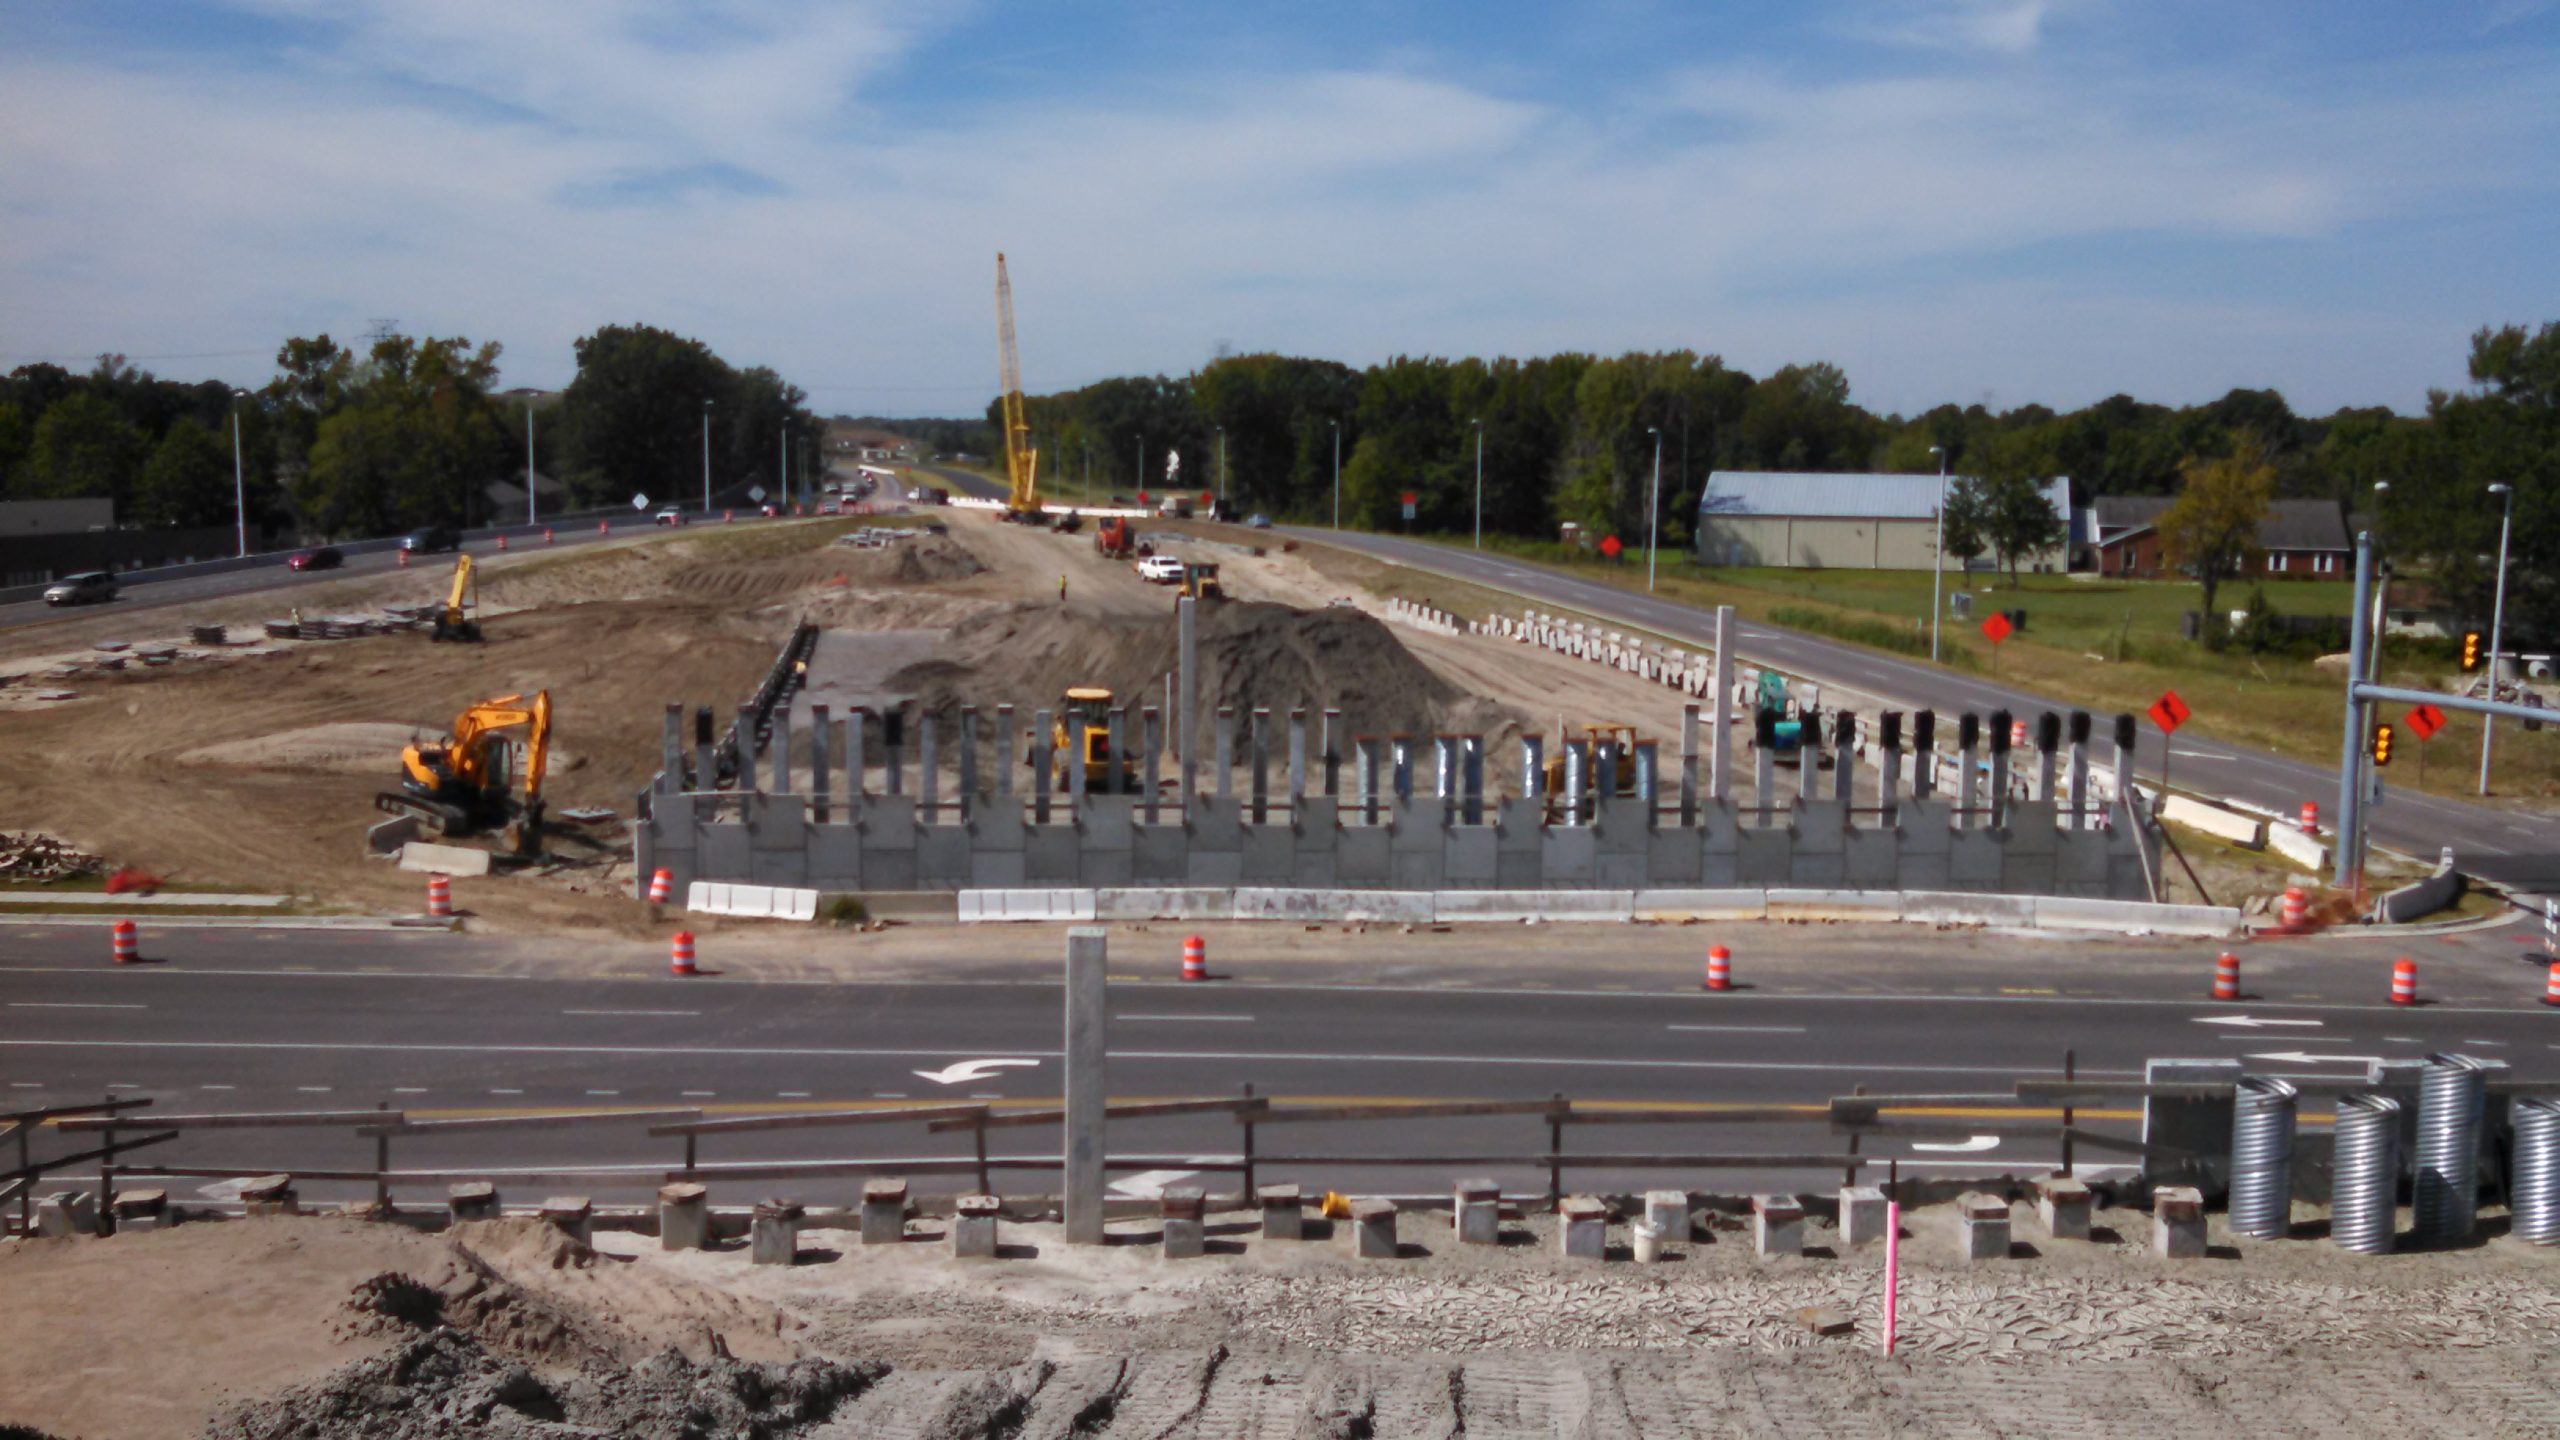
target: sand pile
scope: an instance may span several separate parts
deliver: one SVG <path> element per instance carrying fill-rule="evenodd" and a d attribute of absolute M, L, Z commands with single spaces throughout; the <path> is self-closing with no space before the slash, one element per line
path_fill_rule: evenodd
<path fill-rule="evenodd" d="M 1297 705 L 1315 713 L 1337 707 L 1352 734 L 1496 729 L 1505 717 L 1498 706 L 1464 693 L 1420 662 L 1382 622 L 1348 606 L 1306 610 L 1278 604 L 1233 601 L 1201 608 L 1198 639 L 1203 707 L 1270 708 L 1278 718 Z M 1069 685 L 1102 685 L 1134 704 L 1161 703 L 1165 677 L 1174 670 L 1178 641 L 1172 616 L 1096 616 L 1031 604 L 993 612 L 953 627 L 945 657 L 911 666 L 891 677 L 891 687 L 918 695 L 921 704 L 950 719 L 961 703 L 1050 707 Z"/>

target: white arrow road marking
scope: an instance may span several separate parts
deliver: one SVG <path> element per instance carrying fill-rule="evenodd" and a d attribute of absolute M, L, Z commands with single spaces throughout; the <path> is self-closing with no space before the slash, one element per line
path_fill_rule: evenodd
<path fill-rule="evenodd" d="M 1990 1135 L 1975 1135 L 1962 1142 L 1913 1142 L 1910 1147 L 1915 1150 L 1958 1153 L 1979 1152 L 1996 1148 L 2000 1142 L 1999 1137 Z"/>
<path fill-rule="evenodd" d="M 2193 1017 L 2194 1023 L 2245 1028 L 2255 1028 L 2271 1026 L 2321 1027 L 2325 1022 L 2316 1019 L 2264 1018 L 2242 1014 L 2206 1017 Z"/>
<path fill-rule="evenodd" d="M 212 1182 L 198 1188 L 196 1194 L 205 1199 L 219 1202 L 238 1201 L 241 1190 L 252 1181 L 247 1178 L 232 1178 Z"/>
<path fill-rule="evenodd" d="M 1015 1067 L 1035 1067 L 1041 1062 L 1028 1058 L 986 1058 L 959 1062 L 940 1070 L 918 1070 L 911 1072 L 921 1078 L 946 1086 L 984 1081 L 992 1077 L 997 1070 Z"/>
<path fill-rule="evenodd" d="M 1138 1172 L 1110 1184 L 1107 1189 L 1133 1198 L 1144 1199 L 1160 1198 L 1163 1191 L 1171 1185 L 1200 1173 L 1190 1169 L 1162 1169 Z M 1217 1157 L 1190 1157 L 1196 1163 L 1205 1163 Z"/>
<path fill-rule="evenodd" d="M 2297 1064 L 2330 1063 L 2365 1064 L 2382 1063 L 2386 1057 L 2358 1055 L 2316 1054 L 2297 1051 L 2289 1052 L 2252 1053 L 2245 1058 Z"/>

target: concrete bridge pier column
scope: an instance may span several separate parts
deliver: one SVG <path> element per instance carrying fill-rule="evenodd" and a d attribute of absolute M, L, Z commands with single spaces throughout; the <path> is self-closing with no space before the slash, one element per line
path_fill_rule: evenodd
<path fill-rule="evenodd" d="M 849 804 L 857 805 L 867 795 L 866 712 L 857 706 L 846 715 L 847 777 L 846 791 Z"/>
<path fill-rule="evenodd" d="M 680 701 L 665 704 L 662 723 L 662 753 L 657 788 L 660 793 L 677 793 L 683 789 L 682 774 L 684 759 L 683 726 L 683 706 Z"/>
<path fill-rule="evenodd" d="M 1301 706 L 1292 708 L 1289 719 L 1287 792 L 1290 817 L 1293 823 L 1298 819 L 1304 798 L 1307 776 L 1307 710 Z"/>
<path fill-rule="evenodd" d="M 2011 713 L 2003 709 L 1993 711 L 1990 717 L 1990 770 L 1988 823 L 1995 828 L 2005 823 L 2008 811 L 2013 722 Z"/>
<path fill-rule="evenodd" d="M 1857 719 L 1854 712 L 1843 709 L 1834 712 L 1833 725 L 1833 796 L 1845 806 L 1853 802 L 1855 773 L 1857 765 Z"/>
<path fill-rule="evenodd" d="M 963 705 L 959 712 L 958 806 L 960 819 L 965 823 L 975 818 L 979 794 L 978 771 L 978 728 L 976 707 Z"/>
<path fill-rule="evenodd" d="M 1260 825 L 1267 823 L 1268 811 L 1271 713 L 1268 708 L 1257 707 L 1249 713 L 1250 799 L 1252 824 Z"/>
<path fill-rule="evenodd" d="M 1734 662 L 1732 643 L 1735 628 L 1733 606 L 1718 606 L 1714 614 L 1714 680 L 1707 734 L 1710 796 L 1721 804 L 1730 798 L 1729 754 Z"/>
<path fill-rule="evenodd" d="M 938 721 L 933 712 L 928 709 L 919 714 L 919 772 L 918 776 L 919 816 L 925 823 L 933 823 L 937 817 L 939 796 Z"/>
<path fill-rule="evenodd" d="M 1000 804 L 1010 802 L 1014 794 L 1012 756 L 1022 740 L 1014 719 L 1015 707 L 1008 703 L 997 706 L 994 736 L 996 746 L 995 767 L 995 795 Z"/>
<path fill-rule="evenodd" d="M 1028 750 L 1031 789 L 1033 798 L 1035 824 L 1051 823 L 1054 782 L 1052 776 L 1052 755 L 1055 735 L 1051 710 L 1041 708 L 1034 711 L 1032 733 Z"/>
<path fill-rule="evenodd" d="M 811 709 L 811 781 L 810 792 L 813 802 L 813 814 L 818 823 L 826 823 L 830 818 L 830 796 L 832 788 L 830 742 L 833 733 L 830 708 L 824 705 L 813 705 Z"/>
<path fill-rule="evenodd" d="M 1685 829 L 1696 824 L 1699 793 L 1699 746 L 1700 706 L 1693 702 L 1684 705 L 1679 742 L 1680 768 L 1679 825 Z"/>
<path fill-rule="evenodd" d="M 1235 734 L 1235 714 L 1232 706 L 1219 706 L 1215 714 L 1214 759 L 1214 794 L 1223 801 L 1232 796 Z"/>
<path fill-rule="evenodd" d="M 1156 706 L 1146 706 L 1141 711 L 1140 781 L 1142 789 L 1145 823 L 1156 824 L 1159 818 L 1159 780 L 1162 743 L 1162 715 Z"/>
<path fill-rule="evenodd" d="M 1484 817 L 1484 745 L 1482 736 L 1467 736 L 1462 739 L 1461 778 L 1464 822 L 1471 825 L 1482 824 Z"/>
<path fill-rule="evenodd" d="M 2089 742 L 2092 721 L 2087 711 L 2074 710 L 2070 715 L 2068 725 L 2069 754 L 2067 776 L 2068 828 L 2076 831 L 2091 828 L 2087 810 L 2089 769 Z"/>

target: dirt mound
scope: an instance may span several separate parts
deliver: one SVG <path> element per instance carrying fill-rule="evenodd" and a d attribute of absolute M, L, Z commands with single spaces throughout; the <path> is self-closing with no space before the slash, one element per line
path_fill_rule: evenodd
<path fill-rule="evenodd" d="M 876 1382 L 885 1368 L 800 1359 L 787 1365 L 754 1365 L 719 1356 L 700 1364 L 669 1351 L 634 1367 L 585 1366 L 571 1375 L 544 1377 L 492 1355 L 470 1336 L 441 1325 L 418 1335 L 388 1355 L 356 1361 L 322 1380 L 264 1402 L 243 1406 L 206 1429 L 217 1440 L 354 1440 L 404 1440 L 457 1435 L 501 1437 L 720 1436 L 788 1437 L 807 1434 Z"/>
<path fill-rule="evenodd" d="M 273 768 L 385 777 L 393 775 L 402 748 L 425 733 L 420 727 L 395 723 L 350 721 L 329 723 L 195 748 L 171 757 L 176 764 L 253 768 Z"/>
<path fill-rule="evenodd" d="M 467 1332 L 476 1342 L 530 1363 L 609 1361 L 624 1358 L 629 1347 L 609 1327 L 587 1322 L 564 1306 L 509 1281 L 487 1260 L 459 1240 L 449 1240 L 428 1264 L 414 1272 L 384 1271 L 358 1284 L 345 1303 L 339 1331 L 343 1338 L 366 1338 L 443 1326 Z M 555 1267 L 594 1262 L 592 1252 L 554 1231 L 562 1245 L 584 1253 L 585 1260 L 559 1253 Z M 513 1225 L 541 1222 L 496 1222 Z"/>
<path fill-rule="evenodd" d="M 1351 734 L 1491 729 L 1504 718 L 1499 708 L 1465 693 L 1427 668 L 1376 618 L 1345 606 L 1306 610 L 1279 604 L 1233 601 L 1202 608 L 1198 640 L 1204 709 L 1269 707 L 1277 717 L 1301 705 L 1313 715 L 1337 707 Z M 1030 604 L 988 614 L 953 627 L 946 649 L 951 657 L 908 667 L 891 678 L 891 688 L 917 694 L 921 703 L 948 717 L 965 701 L 985 709 L 1008 701 L 1024 709 L 1052 705 L 1070 685 L 1104 685 L 1132 704 L 1161 703 L 1165 677 L 1174 669 L 1178 642 L 1171 615 L 1140 617 L 1097 616 Z"/>

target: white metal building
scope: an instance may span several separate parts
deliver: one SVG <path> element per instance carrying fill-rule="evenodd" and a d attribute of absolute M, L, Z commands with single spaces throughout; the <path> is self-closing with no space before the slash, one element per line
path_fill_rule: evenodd
<path fill-rule="evenodd" d="M 1749 472 L 1712 472 L 1700 504 L 1697 545 L 1700 562 L 1708 565 L 1804 568 L 1930 569 L 1935 556 L 1940 477 L 1933 474 Z M 2045 484 L 2045 495 L 2063 524 L 2066 541 L 2021 561 L 2021 569 L 2048 571 L 2066 570 L 2072 516 L 2067 477 L 2056 477 Z"/>

